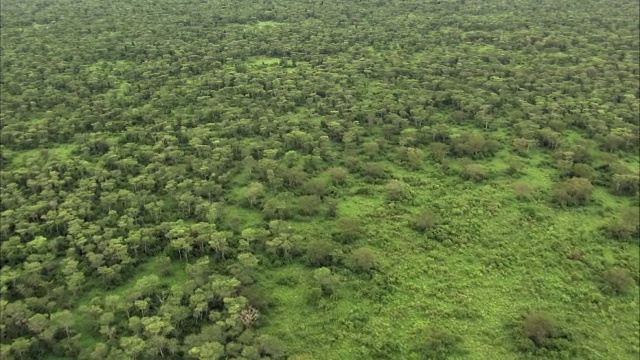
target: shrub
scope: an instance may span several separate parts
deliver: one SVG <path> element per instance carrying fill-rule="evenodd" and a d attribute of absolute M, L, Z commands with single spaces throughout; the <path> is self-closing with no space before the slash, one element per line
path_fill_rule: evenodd
<path fill-rule="evenodd" d="M 480 158 L 486 150 L 486 141 L 483 135 L 479 133 L 471 132 L 465 132 L 459 135 L 461 136 L 455 138 L 452 142 L 453 150 L 456 155 L 461 156 L 470 156 L 474 158 Z"/>
<path fill-rule="evenodd" d="M 324 267 L 314 270 L 313 277 L 319 287 L 322 291 L 322 295 L 329 296 L 335 294 L 338 283 L 338 278 L 332 274 L 331 269 Z"/>
<path fill-rule="evenodd" d="M 508 159 L 507 158 L 506 163 L 508 166 L 506 173 L 511 176 L 515 176 L 521 173 L 525 165 L 520 159 L 515 157 L 512 157 Z"/>
<path fill-rule="evenodd" d="M 400 180 L 391 180 L 385 187 L 388 199 L 391 201 L 399 201 L 403 200 L 409 196 L 410 190 L 409 185 L 404 182 Z"/>
<path fill-rule="evenodd" d="M 567 206 L 580 205 L 586 203 L 594 189 L 594 187 L 588 179 L 575 177 L 556 185 L 554 192 L 554 201 L 563 206 Z"/>
<path fill-rule="evenodd" d="M 640 176 L 633 174 L 613 174 L 612 179 L 613 191 L 619 195 L 634 195 L 638 192 L 640 185 Z"/>
<path fill-rule="evenodd" d="M 327 203 L 327 216 L 331 218 L 333 218 L 337 217 L 339 202 L 334 199 L 328 199 L 326 205 Z"/>
<path fill-rule="evenodd" d="M 382 164 L 373 162 L 369 162 L 361 165 L 360 169 L 363 175 L 370 180 L 383 179 L 388 176 L 388 172 L 386 168 Z"/>
<path fill-rule="evenodd" d="M 340 167 L 332 167 L 334 168 L 330 168 L 327 172 L 329 175 L 333 184 L 336 185 L 341 185 L 345 184 L 347 179 L 348 173 L 349 173 L 347 169 Z"/>
<path fill-rule="evenodd" d="M 418 351 L 420 354 L 420 358 L 432 360 L 445 360 L 457 355 L 459 356 L 465 353 L 464 349 L 462 347 L 462 338 L 440 329 L 428 329 L 423 336 L 424 343 L 418 347 Z"/>
<path fill-rule="evenodd" d="M 267 294 L 263 288 L 257 285 L 243 286 L 239 294 L 247 298 L 248 302 L 251 307 L 255 308 L 259 311 L 263 311 L 271 306 L 270 299 Z M 285 280 L 279 279 L 278 283 L 280 284 L 285 281 L 295 281 L 295 279 L 291 279 Z"/>
<path fill-rule="evenodd" d="M 329 185 L 327 181 L 323 178 L 314 178 L 305 182 L 303 187 L 304 191 L 307 195 L 314 195 L 320 197 L 325 196 L 329 189 Z"/>
<path fill-rule="evenodd" d="M 571 172 L 573 176 L 583 178 L 589 179 L 592 180 L 595 174 L 595 170 L 590 166 L 586 164 L 578 163 L 574 164 Z"/>
<path fill-rule="evenodd" d="M 353 269 L 358 272 L 368 272 L 376 267 L 376 256 L 374 251 L 365 247 L 357 249 L 350 255 L 349 262 L 352 268 Z"/>
<path fill-rule="evenodd" d="M 428 230 L 432 228 L 438 223 L 439 219 L 438 215 L 432 212 L 424 211 L 417 215 L 413 221 L 413 227 L 417 230 L 422 232 L 426 232 Z"/>
<path fill-rule="evenodd" d="M 318 287 L 312 287 L 306 296 L 307 302 L 310 305 L 316 306 L 319 305 L 323 295 L 322 289 Z"/>
<path fill-rule="evenodd" d="M 479 182 L 485 179 L 487 174 L 486 169 L 483 165 L 479 164 L 469 164 L 464 166 L 462 173 L 462 177 L 467 180 L 471 180 L 477 182 Z"/>
<path fill-rule="evenodd" d="M 429 148 L 430 152 L 430 155 L 433 160 L 437 162 L 442 162 L 447 156 L 449 152 L 449 146 L 443 143 L 437 142 L 431 144 Z"/>
<path fill-rule="evenodd" d="M 408 161 L 409 166 L 416 170 L 421 168 L 424 156 L 424 152 L 422 150 L 414 148 L 407 148 L 405 152 L 405 156 L 407 163 Z"/>
<path fill-rule="evenodd" d="M 335 244 L 328 240 L 314 240 L 309 242 L 306 249 L 306 254 L 307 260 L 310 265 L 317 266 L 327 266 L 332 264 L 334 260 L 334 253 L 336 249 Z"/>
<path fill-rule="evenodd" d="M 558 349 L 557 339 L 558 340 L 566 336 L 561 330 L 556 321 L 549 315 L 547 313 L 535 311 L 528 314 L 523 318 L 521 325 L 523 334 L 525 338 L 533 347 L 531 350 L 541 349 L 554 350 Z"/>
<path fill-rule="evenodd" d="M 336 221 L 336 230 L 334 236 L 338 239 L 343 242 L 349 242 L 354 240 L 361 236 L 362 231 L 362 227 L 360 221 L 355 218 L 345 217 L 347 218 L 341 218 Z"/>
<path fill-rule="evenodd" d="M 628 269 L 620 268 L 614 268 L 605 272 L 604 276 L 604 280 L 607 286 L 608 290 L 614 294 L 619 295 L 626 294 L 630 292 L 634 285 L 635 281 L 631 273 Z"/>
<path fill-rule="evenodd" d="M 529 199 L 534 192 L 536 188 L 532 185 L 528 183 L 524 182 L 519 182 L 512 185 L 512 187 L 516 195 L 516 197 L 521 200 L 528 199 Z"/>
<path fill-rule="evenodd" d="M 639 222 L 638 218 L 629 218 L 624 217 L 611 221 L 607 227 L 607 231 L 610 233 L 613 238 L 621 240 L 637 239 L 639 234 Z"/>
<path fill-rule="evenodd" d="M 304 196 L 298 197 L 297 201 L 297 212 L 302 215 L 311 216 L 315 215 L 319 212 L 322 202 L 319 196 L 315 195 L 306 195 Z"/>
<path fill-rule="evenodd" d="M 557 336 L 557 331 L 555 323 L 548 315 L 540 313 L 535 313 L 527 316 L 523 322 L 523 328 L 525 336 L 532 341 L 537 346 L 543 346 L 551 339 Z"/>
<path fill-rule="evenodd" d="M 270 356 L 271 358 L 278 359 L 286 357 L 286 347 L 284 343 L 278 338 L 274 336 L 268 335 L 261 335 L 257 340 L 261 354 Z"/>

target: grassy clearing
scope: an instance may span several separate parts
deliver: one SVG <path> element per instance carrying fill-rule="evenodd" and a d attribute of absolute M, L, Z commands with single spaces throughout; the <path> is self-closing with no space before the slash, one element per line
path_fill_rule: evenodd
<path fill-rule="evenodd" d="M 260 21 L 256 23 L 251 25 L 250 26 L 258 28 L 265 28 L 279 26 L 283 25 L 284 23 L 273 21 Z"/>
<path fill-rule="evenodd" d="M 247 59 L 246 63 L 250 66 L 266 66 L 279 64 L 281 60 L 280 58 L 261 56 L 254 56 L 256 57 L 251 57 Z"/>
<path fill-rule="evenodd" d="M 267 324 L 259 331 L 280 336 L 290 345 L 291 352 L 311 354 L 315 359 L 372 359 L 391 346 L 401 359 L 419 359 L 413 349 L 421 343 L 416 334 L 426 327 L 443 327 L 463 337 L 468 359 L 515 359 L 523 356 L 514 345 L 513 335 L 508 329 L 526 310 L 541 309 L 554 314 L 570 329 L 584 355 L 592 359 L 637 356 L 638 339 L 631 335 L 638 332 L 637 294 L 619 298 L 602 296 L 601 275 L 606 266 L 628 265 L 639 260 L 637 244 L 616 244 L 597 235 L 599 227 L 607 220 L 594 221 L 600 212 L 614 214 L 627 204 L 628 200 L 615 197 L 603 190 L 597 190 L 592 207 L 567 210 L 551 206 L 545 201 L 521 202 L 498 184 L 485 185 L 458 181 L 456 186 L 439 187 L 437 179 L 423 178 L 426 185 L 414 187 L 414 204 L 447 213 L 450 237 L 442 242 L 407 227 L 408 212 L 401 206 L 390 206 L 381 193 L 343 196 L 339 211 L 341 216 L 356 216 L 366 220 L 367 235 L 353 245 L 374 247 L 380 254 L 382 277 L 394 283 L 381 299 L 375 300 L 365 294 L 373 287 L 380 291 L 380 285 L 352 276 L 342 277 L 339 296 L 320 309 L 307 303 L 300 289 L 310 286 L 312 269 L 295 265 L 264 271 L 264 285 L 272 290 L 272 297 L 278 305 L 270 317 L 282 320 Z M 522 178 L 545 189 L 551 184 L 549 172 L 530 167 Z M 300 231 L 322 233 L 325 223 L 307 223 L 298 225 Z M 522 206 L 534 207 L 546 216 L 533 219 L 521 212 Z M 277 278 L 294 277 L 299 284 L 293 287 L 279 285 Z M 582 260 L 570 259 L 573 253 L 581 253 Z M 599 331 L 594 331 L 590 324 L 603 324 Z M 399 177 L 405 170 L 397 168 L 392 171 Z M 626 335 L 624 341 L 618 338 L 620 330 Z M 620 318 L 637 320 L 619 323 Z M 615 342 L 615 347 L 604 346 Z"/>
<path fill-rule="evenodd" d="M 63 160 L 71 157 L 71 153 L 77 147 L 72 144 L 60 144 L 56 147 L 43 149 L 37 149 L 15 152 L 10 152 L 11 160 L 11 166 L 17 168 L 27 166 L 31 161 L 35 161 L 41 159 L 54 159 Z"/>

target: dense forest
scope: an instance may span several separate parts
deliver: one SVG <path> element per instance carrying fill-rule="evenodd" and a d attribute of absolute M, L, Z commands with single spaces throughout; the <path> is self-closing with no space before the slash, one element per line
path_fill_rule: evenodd
<path fill-rule="evenodd" d="M 639 153 L 639 2 L 635 0 L 115 0 L 2 0 L 0 15 L 0 162 L 0 286 L 0 359 L 289 359 L 293 360 L 416 359 L 636 359 L 640 356 Z"/>

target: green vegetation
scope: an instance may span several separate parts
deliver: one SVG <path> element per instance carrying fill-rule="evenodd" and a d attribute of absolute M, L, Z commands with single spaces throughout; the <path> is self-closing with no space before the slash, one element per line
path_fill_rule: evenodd
<path fill-rule="evenodd" d="M 190 1 L 4 0 L 0 12 L 0 214 L 0 359 L 323 359 L 635 359 L 640 356 L 639 139 L 639 4 L 630 0 L 536 1 L 532 0 Z"/>

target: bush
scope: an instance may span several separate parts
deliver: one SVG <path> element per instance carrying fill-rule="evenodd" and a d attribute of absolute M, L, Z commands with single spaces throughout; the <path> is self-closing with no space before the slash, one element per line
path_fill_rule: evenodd
<path fill-rule="evenodd" d="M 605 272 L 604 276 L 604 280 L 607 287 L 610 292 L 617 295 L 621 295 L 629 293 L 634 286 L 635 282 L 631 273 L 628 269 L 620 268 L 614 268 Z"/>
<path fill-rule="evenodd" d="M 315 215 L 319 212 L 322 202 L 319 196 L 315 195 L 306 195 L 297 198 L 297 212 L 302 215 L 311 216 Z"/>
<path fill-rule="evenodd" d="M 458 156 L 470 156 L 474 158 L 478 158 L 484 155 L 484 153 L 487 149 L 486 148 L 486 141 L 483 135 L 479 133 L 471 132 L 463 132 L 460 136 L 453 139 L 452 144 L 453 149 L 454 153 Z"/>
<path fill-rule="evenodd" d="M 431 144 L 429 148 L 430 152 L 430 155 L 433 160 L 437 162 L 442 162 L 447 156 L 449 152 L 449 146 L 443 143 L 437 142 Z"/>
<path fill-rule="evenodd" d="M 333 218 L 337 217 L 338 213 L 338 208 L 339 204 L 337 200 L 333 199 L 329 199 L 326 203 L 327 207 L 327 215 L 329 218 Z"/>
<path fill-rule="evenodd" d="M 424 343 L 417 348 L 421 359 L 438 360 L 442 359 L 443 360 L 451 358 L 453 356 L 458 356 L 462 355 L 466 352 L 462 347 L 462 338 L 440 329 L 429 329 L 423 334 Z"/>
<path fill-rule="evenodd" d="M 424 211 L 417 215 L 413 221 L 412 225 L 417 231 L 425 232 L 434 227 L 438 223 L 439 219 L 438 215 L 432 212 Z"/>
<path fill-rule="evenodd" d="M 355 218 L 345 217 L 347 218 L 341 218 L 336 221 L 336 229 L 334 235 L 337 239 L 343 242 L 350 242 L 356 239 L 361 236 L 362 231 L 362 227 L 360 221 Z"/>
<path fill-rule="evenodd" d="M 331 265 L 334 261 L 334 254 L 336 250 L 335 244 L 328 240 L 314 240 L 309 242 L 306 249 L 306 257 L 309 264 L 313 266 L 326 266 Z"/>
<path fill-rule="evenodd" d="M 345 184 L 347 179 L 348 173 L 349 173 L 347 169 L 340 167 L 334 167 L 329 169 L 328 168 L 327 172 L 329 175 L 333 184 L 336 185 L 341 185 Z"/>
<path fill-rule="evenodd" d="M 385 187 L 388 199 L 391 201 L 399 201 L 403 200 L 408 197 L 410 193 L 410 189 L 409 185 L 400 180 L 391 180 Z"/>
<path fill-rule="evenodd" d="M 568 334 L 564 332 L 553 318 L 548 314 L 544 312 L 534 311 L 524 316 L 521 325 L 520 323 L 523 336 L 522 350 L 538 353 L 541 351 L 554 351 L 563 350 L 567 346 L 566 341 L 569 340 Z"/>
<path fill-rule="evenodd" d="M 368 272 L 376 267 L 376 255 L 374 251 L 365 247 L 361 247 L 363 248 L 356 249 L 351 255 L 349 259 L 349 263 L 352 269 L 358 272 Z"/>
<path fill-rule="evenodd" d="M 263 288 L 257 285 L 252 285 L 250 286 L 246 286 L 241 288 L 240 294 L 246 298 L 251 306 L 259 310 L 263 311 L 270 307 L 272 304 L 267 294 Z"/>
<path fill-rule="evenodd" d="M 314 270 L 313 277 L 317 284 L 321 290 L 323 295 L 328 296 L 334 295 L 337 289 L 337 286 L 339 281 L 337 277 L 333 275 L 330 269 L 325 267 Z"/>
<path fill-rule="evenodd" d="M 322 289 L 319 287 L 312 287 L 309 291 L 306 296 L 307 302 L 310 305 L 316 306 L 319 305 L 323 295 Z"/>
<path fill-rule="evenodd" d="M 276 359 L 285 358 L 286 354 L 286 347 L 284 343 L 278 338 L 274 336 L 266 335 L 261 335 L 257 340 L 257 341 L 261 355 L 266 355 L 272 358 Z"/>
<path fill-rule="evenodd" d="M 536 190 L 534 186 L 528 183 L 524 182 L 519 182 L 514 184 L 513 183 L 512 187 L 518 199 L 523 200 L 530 199 L 535 190 Z"/>
<path fill-rule="evenodd" d="M 633 196 L 638 192 L 640 185 L 640 176 L 633 174 L 614 174 L 612 177 L 612 184 L 614 193 L 621 195 L 628 195 Z"/>
<path fill-rule="evenodd" d="M 533 342 L 537 347 L 544 347 L 549 341 L 558 336 L 558 331 L 555 322 L 547 314 L 541 313 L 531 313 L 523 321 L 523 329 L 525 336 Z"/>
<path fill-rule="evenodd" d="M 462 177 L 467 180 L 476 181 L 474 182 L 479 182 L 485 179 L 487 174 L 486 168 L 480 164 L 469 164 L 464 166 L 462 173 Z"/>
<path fill-rule="evenodd" d="M 304 183 L 303 188 L 305 194 L 309 195 L 313 195 L 317 196 L 321 198 L 328 193 L 329 189 L 329 185 L 327 181 L 323 178 L 314 178 L 309 180 Z"/>
<path fill-rule="evenodd" d="M 638 212 L 636 207 L 635 210 L 633 209 L 628 210 L 623 216 L 610 222 L 608 226 L 607 225 L 607 230 L 613 238 L 621 240 L 626 240 L 637 239 L 640 234 L 640 220 L 638 217 Z"/>
<path fill-rule="evenodd" d="M 594 189 L 594 187 L 588 179 L 575 177 L 562 183 L 556 185 L 554 192 L 554 201 L 561 205 L 566 206 L 581 205 L 586 203 Z"/>
<path fill-rule="evenodd" d="M 595 170 L 590 166 L 586 164 L 579 163 L 575 164 L 574 164 L 571 172 L 573 176 L 578 177 L 585 178 L 590 180 L 593 179 L 593 178 L 595 174 Z"/>
<path fill-rule="evenodd" d="M 414 148 L 407 148 L 405 152 L 404 153 L 405 159 L 411 168 L 417 170 L 421 168 L 422 168 L 423 161 L 424 157 L 424 153 L 422 150 Z"/>
<path fill-rule="evenodd" d="M 524 162 L 522 162 L 519 158 L 515 157 L 512 157 L 508 159 L 507 158 L 506 163 L 508 166 L 506 173 L 511 176 L 516 176 L 520 174 L 525 166 Z"/>
<path fill-rule="evenodd" d="M 388 170 L 382 164 L 373 162 L 369 162 L 361 165 L 360 170 L 363 176 L 365 176 L 368 180 L 372 180 L 383 179 L 388 177 Z"/>

